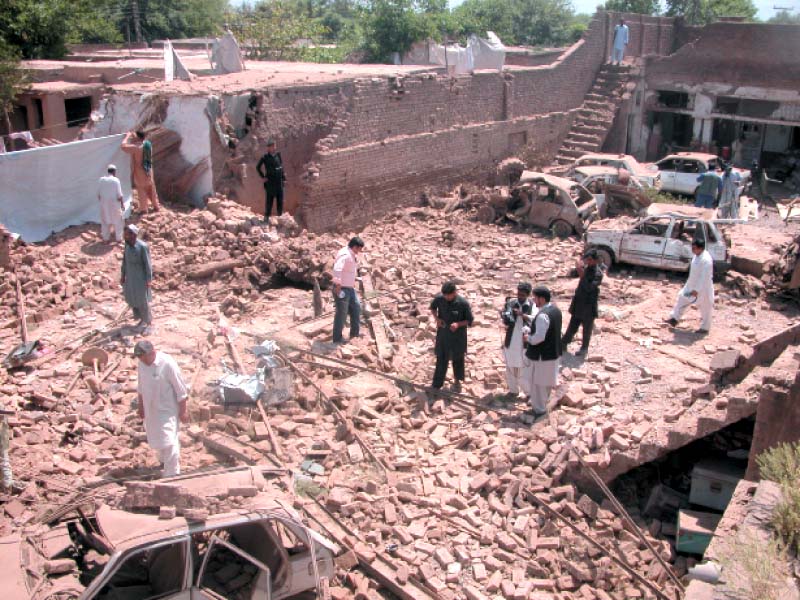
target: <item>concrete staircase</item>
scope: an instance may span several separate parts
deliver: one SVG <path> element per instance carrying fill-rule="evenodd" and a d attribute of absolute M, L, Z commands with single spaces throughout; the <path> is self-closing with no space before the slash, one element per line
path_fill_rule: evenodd
<path fill-rule="evenodd" d="M 632 66 L 604 64 L 600 69 L 590 90 L 586 95 L 573 124 L 556 157 L 556 162 L 560 165 L 571 164 L 577 158 L 587 153 L 600 151 L 614 120 L 616 113 L 625 93 L 627 84 L 632 75 Z"/>

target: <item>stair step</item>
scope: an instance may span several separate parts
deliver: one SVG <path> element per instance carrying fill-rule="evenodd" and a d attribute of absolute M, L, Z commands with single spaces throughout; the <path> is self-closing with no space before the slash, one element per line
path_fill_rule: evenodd
<path fill-rule="evenodd" d="M 585 135 L 596 135 L 601 138 L 606 132 L 607 127 L 587 125 L 580 123 L 576 121 L 573 125 L 570 133 L 577 133 Z"/>
<path fill-rule="evenodd" d="M 575 148 L 582 148 L 588 151 L 594 151 L 597 147 L 599 145 L 597 141 L 580 140 L 576 140 L 568 138 L 564 141 L 564 146 L 567 146 Z"/>
<path fill-rule="evenodd" d="M 565 141 L 566 142 L 574 141 L 579 142 L 589 142 L 594 143 L 598 142 L 601 136 L 596 133 L 587 134 L 578 132 L 573 129 L 569 133 Z"/>
<path fill-rule="evenodd" d="M 596 101 L 598 100 L 588 100 L 584 101 L 583 106 L 590 109 L 605 110 L 611 110 L 613 106 L 613 103 L 606 99 Z"/>
<path fill-rule="evenodd" d="M 577 149 L 575 149 L 562 147 L 558 153 L 562 156 L 568 157 L 574 160 L 574 159 L 579 157 L 586 153 L 582 151 Z"/>

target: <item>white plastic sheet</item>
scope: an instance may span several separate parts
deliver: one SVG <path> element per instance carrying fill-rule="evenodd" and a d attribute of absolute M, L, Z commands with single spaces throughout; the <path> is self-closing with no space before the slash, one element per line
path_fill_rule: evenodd
<path fill-rule="evenodd" d="M 475 35 L 470 36 L 466 47 L 455 45 L 443 45 L 430 42 L 428 49 L 428 60 L 430 64 L 435 64 L 447 67 L 456 74 L 467 73 L 477 69 L 485 69 L 502 70 L 504 66 L 505 54 L 505 48 L 497 35 L 491 31 L 487 31 L 487 39 L 480 38 Z"/>
<path fill-rule="evenodd" d="M 71 226 L 91 222 L 99 223 L 99 203 L 97 197 L 98 179 L 107 173 L 107 164 L 112 163 L 117 166 L 117 175 L 121 182 L 126 203 L 130 205 L 131 191 L 130 157 L 120 150 L 123 134 L 9 153 L 0 155 L 0 220 L 10 231 L 18 234 L 27 242 L 43 241 L 50 235 Z"/>

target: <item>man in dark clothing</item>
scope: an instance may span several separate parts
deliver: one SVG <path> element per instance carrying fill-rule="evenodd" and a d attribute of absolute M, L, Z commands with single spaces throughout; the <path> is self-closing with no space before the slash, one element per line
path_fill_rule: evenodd
<path fill-rule="evenodd" d="M 465 377 L 465 366 L 464 359 L 467 348 L 467 333 L 466 328 L 473 324 L 473 316 L 468 301 L 457 293 L 456 285 L 453 281 L 442 284 L 441 293 L 436 295 L 430 305 L 430 309 L 436 322 L 437 332 L 435 345 L 436 363 L 432 387 L 438 389 L 442 388 L 446 374 L 449 362 L 453 363 L 454 380 L 453 391 L 461 392 L 461 384 Z"/>
<path fill-rule="evenodd" d="M 265 193 L 266 197 L 265 210 L 265 220 L 269 219 L 272 211 L 273 199 L 277 204 L 277 215 L 281 217 L 283 210 L 283 188 L 286 177 L 283 168 L 281 154 L 275 151 L 276 147 L 275 141 L 270 139 L 267 143 L 267 153 L 262 156 L 256 167 L 259 174 L 264 180 Z"/>
<path fill-rule="evenodd" d="M 598 255 L 596 249 L 590 249 L 585 253 L 583 263 L 579 263 L 577 267 L 578 274 L 580 279 L 569 308 L 571 316 L 568 327 L 562 338 L 561 345 L 565 349 L 571 342 L 578 329 L 582 324 L 582 343 L 580 349 L 576 352 L 575 356 L 585 356 L 588 351 L 594 321 L 598 314 L 598 305 L 599 287 L 603 278 L 603 271 L 599 264 Z"/>

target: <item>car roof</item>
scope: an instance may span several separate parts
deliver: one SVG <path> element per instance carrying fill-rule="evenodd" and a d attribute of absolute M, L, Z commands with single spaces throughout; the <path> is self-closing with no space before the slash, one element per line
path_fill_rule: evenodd
<path fill-rule="evenodd" d="M 690 152 L 678 152 L 664 157 L 662 160 L 673 158 L 689 158 L 701 160 L 708 161 L 712 159 L 718 159 L 717 155 L 712 154 L 708 153 Z"/>
<path fill-rule="evenodd" d="M 575 167 L 574 170 L 588 176 L 594 175 L 617 174 L 619 173 L 619 168 L 608 165 L 583 165 Z"/>
<path fill-rule="evenodd" d="M 714 209 L 707 209 L 684 205 L 664 203 L 653 203 L 648 207 L 647 216 L 671 216 L 677 218 L 681 218 L 696 219 L 710 221 L 713 219 Z"/>
<path fill-rule="evenodd" d="M 190 522 L 185 517 L 179 516 L 172 519 L 160 519 L 158 514 L 141 514 L 113 508 L 106 505 L 101 506 L 96 512 L 97 523 L 102 534 L 116 551 L 121 551 L 147 543 L 151 543 L 184 534 L 232 526 L 277 517 L 288 519 L 297 518 L 285 506 L 272 498 L 261 495 L 252 499 L 252 503 L 245 508 L 230 512 L 211 515 L 201 522 Z"/>
<path fill-rule="evenodd" d="M 525 170 L 522 174 L 519 182 L 520 184 L 531 183 L 542 181 L 559 188 L 568 190 L 574 186 L 580 186 L 577 182 L 566 178 L 560 177 L 545 173 Z"/>

